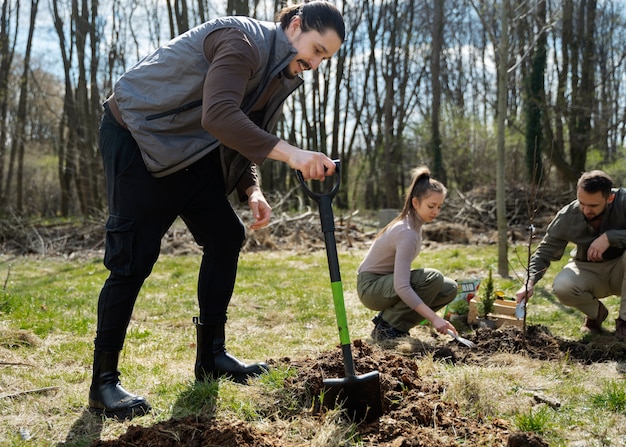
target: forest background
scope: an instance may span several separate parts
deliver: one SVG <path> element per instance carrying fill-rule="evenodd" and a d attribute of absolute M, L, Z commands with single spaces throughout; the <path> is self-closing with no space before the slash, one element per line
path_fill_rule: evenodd
<path fill-rule="evenodd" d="M 413 167 L 424 164 L 452 190 L 463 192 L 479 188 L 521 189 L 531 191 L 570 189 L 582 171 L 598 168 L 608 171 L 621 186 L 625 180 L 624 141 L 626 134 L 626 10 L 623 0 L 566 0 L 490 1 L 476 0 L 393 0 L 335 2 L 344 14 L 348 38 L 336 56 L 306 77 L 306 84 L 287 100 L 277 134 L 301 148 L 323 152 L 342 161 L 342 188 L 334 204 L 345 209 L 399 208 Z M 95 216 L 106 210 L 103 173 L 98 148 L 98 129 L 103 104 L 117 78 L 139 59 L 173 37 L 203 22 L 222 15 L 245 15 L 271 21 L 286 1 L 238 0 L 32 0 L 29 5 L 17 0 L 3 0 L 0 34 L 0 220 Z M 286 165 L 268 160 L 261 168 L 264 191 L 284 193 L 294 190 L 296 180 Z"/>

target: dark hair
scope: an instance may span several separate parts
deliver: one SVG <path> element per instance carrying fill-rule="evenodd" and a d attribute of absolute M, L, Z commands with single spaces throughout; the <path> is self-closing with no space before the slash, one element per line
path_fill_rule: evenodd
<path fill-rule="evenodd" d="M 584 191 L 592 194 L 600 191 L 605 199 L 610 196 L 613 185 L 612 177 L 600 170 L 593 170 L 588 172 L 584 172 L 579 179 L 577 183 L 577 188 L 580 188 Z"/>
<path fill-rule="evenodd" d="M 324 0 L 312 0 L 283 8 L 277 15 L 277 21 L 281 23 L 281 28 L 287 29 L 293 17 L 298 16 L 301 18 L 301 28 L 303 32 L 314 30 L 323 35 L 329 28 L 336 32 L 343 43 L 345 39 L 345 25 L 341 13 L 336 6 Z"/>
<path fill-rule="evenodd" d="M 430 177 L 430 171 L 425 165 L 412 170 L 412 181 L 406 195 L 403 208 L 399 215 L 386 225 L 378 234 L 379 235 L 383 233 L 386 229 L 395 223 L 402 220 L 409 215 L 414 215 L 416 212 L 412 204 L 412 199 L 415 198 L 419 201 L 428 196 L 431 192 L 435 192 L 443 194 L 445 198 L 447 194 L 447 188 L 439 181 Z"/>

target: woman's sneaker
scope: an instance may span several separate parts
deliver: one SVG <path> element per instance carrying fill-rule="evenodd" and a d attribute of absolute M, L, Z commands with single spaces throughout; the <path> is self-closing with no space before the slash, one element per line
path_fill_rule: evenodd
<path fill-rule="evenodd" d="M 379 342 L 386 341 L 395 340 L 400 338 L 409 336 L 409 332 L 404 332 L 397 329 L 392 326 L 381 318 L 380 314 L 372 320 L 376 327 L 372 330 L 371 335 L 372 339 Z"/>

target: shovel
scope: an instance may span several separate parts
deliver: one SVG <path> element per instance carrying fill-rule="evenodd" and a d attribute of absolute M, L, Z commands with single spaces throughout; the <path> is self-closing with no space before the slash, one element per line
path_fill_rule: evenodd
<path fill-rule="evenodd" d="M 382 414 L 382 404 L 379 371 L 374 371 L 361 375 L 356 376 L 352 354 L 339 267 L 336 243 L 334 232 L 335 228 L 332 207 L 332 200 L 338 191 L 340 182 L 340 164 L 339 160 L 334 160 L 336 167 L 336 182 L 329 193 L 315 193 L 307 185 L 300 171 L 295 172 L 306 194 L 318 203 L 322 230 L 324 234 L 334 305 L 342 351 L 345 374 L 344 378 L 323 379 L 324 390 L 321 405 L 327 408 L 333 408 L 338 405 L 345 409 L 352 420 L 371 422 L 377 420 Z"/>

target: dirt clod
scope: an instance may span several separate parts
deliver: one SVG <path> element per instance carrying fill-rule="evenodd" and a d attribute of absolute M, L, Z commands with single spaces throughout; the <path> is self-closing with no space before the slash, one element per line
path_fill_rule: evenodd
<path fill-rule="evenodd" d="M 510 435 L 507 447 L 548 447 L 549 444 L 543 440 L 540 436 L 531 433 L 519 432 L 515 432 Z"/>

